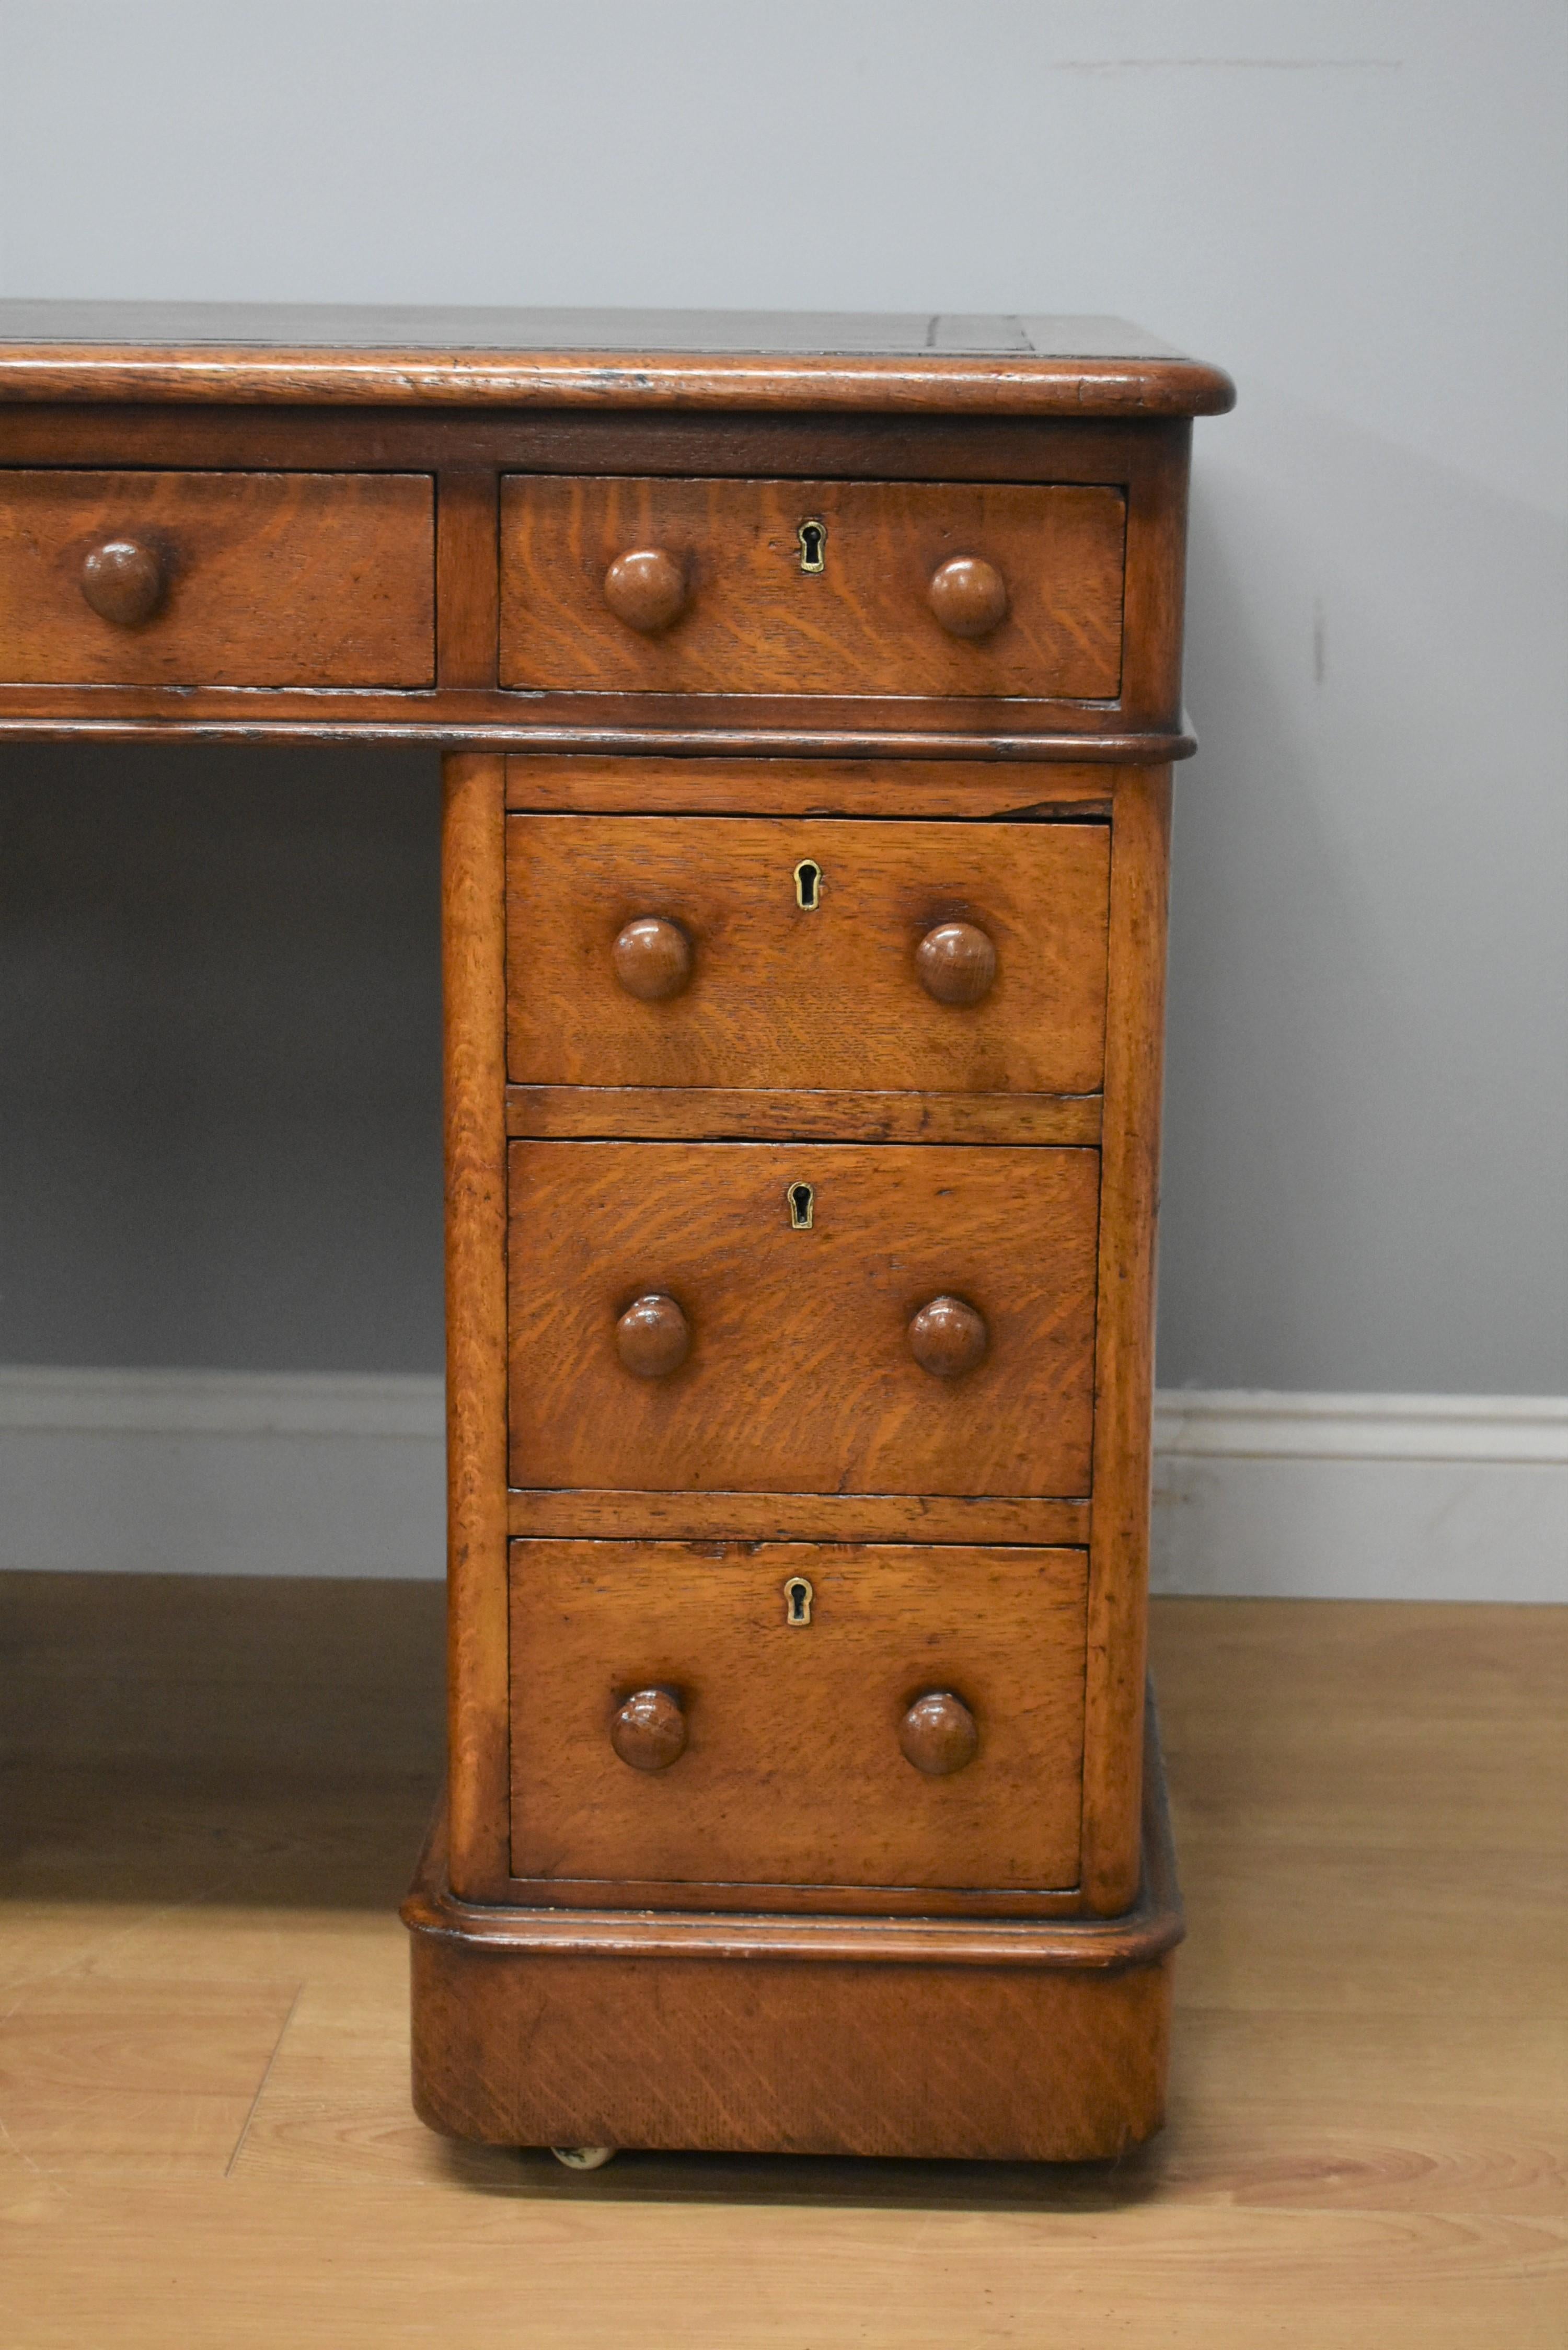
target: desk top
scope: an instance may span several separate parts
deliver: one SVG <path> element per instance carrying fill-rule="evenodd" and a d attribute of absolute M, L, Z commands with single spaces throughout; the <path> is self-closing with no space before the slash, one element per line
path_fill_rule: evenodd
<path fill-rule="evenodd" d="M 570 407 L 875 410 L 1054 415 L 1195 415 L 1224 412 L 1235 400 L 1230 379 L 1116 318 L 1019 316 L 537 309 L 0 300 L 0 401 L 151 401 Z"/>

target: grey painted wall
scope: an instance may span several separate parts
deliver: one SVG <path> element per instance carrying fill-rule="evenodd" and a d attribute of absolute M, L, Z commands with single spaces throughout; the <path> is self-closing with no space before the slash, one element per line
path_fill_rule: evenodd
<path fill-rule="evenodd" d="M 0 771 L 0 1360 L 262 1369 L 431 1370 L 441 1365 L 438 758 L 430 753 L 138 746 L 8 750 Z"/>
<path fill-rule="evenodd" d="M 1529 1393 L 1568 1389 L 1568 564 L 1566 15 L 1557 0 L 828 0 L 389 5 L 320 0 L 253 9 L 16 2 L 0 8 L 0 291 L 30 295 L 1114 310 L 1232 368 L 1241 410 L 1198 431 L 1189 694 L 1205 747 L 1179 781 L 1161 1336 L 1165 1383 Z M 8 751 L 5 755 L 3 1357 L 392 1368 L 436 1362 L 432 796 L 428 762 L 350 756 Z"/>

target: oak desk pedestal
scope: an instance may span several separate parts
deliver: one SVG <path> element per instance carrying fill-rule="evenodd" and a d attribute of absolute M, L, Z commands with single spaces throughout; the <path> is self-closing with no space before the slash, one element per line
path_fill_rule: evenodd
<path fill-rule="evenodd" d="M 1189 420 L 1230 405 L 1227 380 L 1110 321 L 165 311 L 0 304 L 0 734 L 434 741 L 444 747 L 452 1714 L 450 1795 L 411 1894 L 416 2102 L 436 2128 L 502 2143 L 1026 2158 L 1110 2156 L 1158 2126 L 1179 1915 L 1144 1677 L 1154 1243 L 1170 762 L 1185 754 L 1179 671 Z"/>

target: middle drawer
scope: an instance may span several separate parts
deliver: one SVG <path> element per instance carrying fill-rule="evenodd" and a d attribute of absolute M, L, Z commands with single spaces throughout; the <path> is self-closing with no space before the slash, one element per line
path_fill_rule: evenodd
<path fill-rule="evenodd" d="M 897 1145 L 537 1141 L 509 1149 L 509 1482 L 518 1489 L 1077 1497 L 1090 1489 L 1099 1154 L 1077 1149 Z"/>

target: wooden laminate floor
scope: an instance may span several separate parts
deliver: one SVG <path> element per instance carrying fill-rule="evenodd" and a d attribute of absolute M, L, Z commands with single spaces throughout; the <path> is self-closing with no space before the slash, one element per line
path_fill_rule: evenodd
<path fill-rule="evenodd" d="M 1560 2350 L 1568 2337 L 1564 2156 L 1568 2084 L 1563 1698 L 1568 1610 L 1186 1601 L 1158 1607 L 1155 1647 L 1191 1935 L 1181 1957 L 1172 2119 L 1158 2141 L 1122 2166 L 1044 2168 L 629 2157 L 587 2178 L 535 2156 L 453 2148 L 426 2134 L 408 2107 L 404 1940 L 394 1913 L 434 1794 L 440 1742 L 440 1591 L 429 1586 L 23 1576 L 0 1578 L 5 1830 L 0 1859 L 0 2350 L 287 2350 L 439 2344 L 446 2350 L 966 2349 L 971 2344 L 1064 2349 Z"/>

